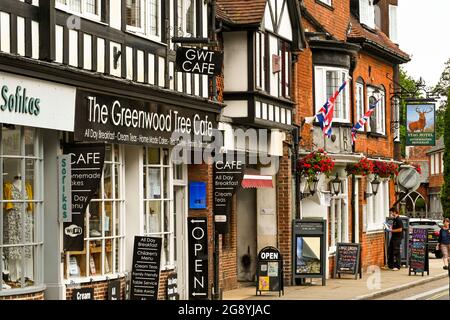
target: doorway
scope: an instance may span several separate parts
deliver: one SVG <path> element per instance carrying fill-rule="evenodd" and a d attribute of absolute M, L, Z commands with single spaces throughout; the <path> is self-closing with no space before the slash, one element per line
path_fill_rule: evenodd
<path fill-rule="evenodd" d="M 237 192 L 237 258 L 238 280 L 244 282 L 254 281 L 256 271 L 257 249 L 257 225 L 256 202 L 256 189 L 249 189 L 239 188 Z"/>

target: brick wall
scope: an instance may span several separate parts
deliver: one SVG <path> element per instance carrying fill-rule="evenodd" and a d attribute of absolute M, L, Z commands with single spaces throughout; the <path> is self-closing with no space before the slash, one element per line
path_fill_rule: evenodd
<path fill-rule="evenodd" d="M 84 283 L 77 285 L 70 285 L 66 286 L 66 300 L 72 300 L 73 292 L 74 290 L 84 288 L 94 288 L 94 300 L 107 300 L 108 296 L 108 281 L 104 280 L 106 281 L 101 281 L 89 283 Z M 126 278 L 120 278 L 120 299 L 123 300 L 125 299 L 126 289 Z"/>
<path fill-rule="evenodd" d="M 372 265 L 380 266 L 384 266 L 384 232 L 380 232 L 376 233 L 363 233 L 361 240 L 362 247 L 361 251 L 362 261 L 362 266 L 363 270 Z"/>
<path fill-rule="evenodd" d="M 0 297 L 0 301 L 5 300 L 43 300 L 45 299 L 44 295 L 44 291 L 40 291 L 42 292 L 31 293 L 19 295 L 1 296 Z"/>
<path fill-rule="evenodd" d="M 291 161 L 289 157 L 289 149 L 286 143 L 284 146 L 284 155 L 280 160 L 280 166 L 277 178 L 277 219 L 278 227 L 277 231 L 278 237 L 278 248 L 283 256 L 284 264 L 284 280 L 286 285 L 291 284 L 292 274 L 292 226 L 293 212 L 296 208 L 292 208 L 292 202 L 291 198 L 293 190 L 292 189 L 292 184 Z"/>
<path fill-rule="evenodd" d="M 444 183 L 444 176 L 440 174 L 441 175 L 434 175 L 430 176 L 429 181 L 429 187 L 442 187 L 442 186 Z"/>
<path fill-rule="evenodd" d="M 222 248 L 220 261 L 221 261 L 220 269 L 221 281 L 222 279 L 221 287 L 224 291 L 238 288 L 237 273 L 238 273 L 237 266 L 237 206 L 236 195 L 234 195 L 232 202 L 232 207 L 230 219 L 230 232 L 225 236 L 226 240 L 222 238 Z"/>

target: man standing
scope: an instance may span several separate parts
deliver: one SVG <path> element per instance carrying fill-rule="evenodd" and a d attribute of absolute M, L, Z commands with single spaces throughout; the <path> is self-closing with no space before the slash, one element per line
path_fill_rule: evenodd
<path fill-rule="evenodd" d="M 403 234 L 403 224 L 399 216 L 398 208 L 392 207 L 390 211 L 393 218 L 393 223 L 391 231 L 391 237 L 389 245 L 388 254 L 388 267 L 394 271 L 400 270 L 401 266 L 401 255 L 400 248 L 402 240 Z"/>

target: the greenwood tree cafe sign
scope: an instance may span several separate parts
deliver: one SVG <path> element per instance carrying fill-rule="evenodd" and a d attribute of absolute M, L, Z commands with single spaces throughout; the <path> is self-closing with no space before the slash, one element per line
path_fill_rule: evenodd
<path fill-rule="evenodd" d="M 221 74 L 223 61 L 223 52 L 193 48 L 189 48 L 179 47 L 176 53 L 176 71 L 190 73 L 208 75 L 212 76 Z"/>
<path fill-rule="evenodd" d="M 213 135 L 213 129 L 217 128 L 216 113 L 180 107 L 144 100 L 137 100 L 91 92 L 81 90 L 77 90 L 75 128 L 75 141 L 92 141 L 125 144 L 172 146 L 179 144 L 179 136 L 189 136 L 192 141 L 209 141 Z M 175 137 L 171 134 L 178 133 Z"/>

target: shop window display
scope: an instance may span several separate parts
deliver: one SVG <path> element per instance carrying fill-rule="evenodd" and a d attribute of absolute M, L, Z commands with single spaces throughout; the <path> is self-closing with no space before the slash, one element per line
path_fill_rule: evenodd
<path fill-rule="evenodd" d="M 174 221 L 172 213 L 173 197 L 172 192 L 171 175 L 173 170 L 171 164 L 170 157 L 170 153 L 168 149 L 151 148 L 144 148 L 144 230 L 145 236 L 159 237 L 163 238 L 162 247 L 161 266 L 171 269 L 174 265 Z"/>
<path fill-rule="evenodd" d="M 85 218 L 85 247 L 83 251 L 71 252 L 67 253 L 65 261 L 65 272 L 66 278 L 87 277 L 104 275 L 123 272 L 124 238 L 123 224 L 124 218 L 124 192 L 123 188 L 124 182 L 124 165 L 122 148 L 117 145 L 106 145 L 105 163 L 101 180 L 100 185 L 89 205 L 86 211 Z"/>
<path fill-rule="evenodd" d="M 40 184 L 42 175 L 42 144 L 37 129 L 8 125 L 2 125 L 0 135 L 0 167 L 1 171 L 0 182 L 0 229 L 2 233 L 0 240 L 0 269 L 2 273 L 2 282 L 1 291 L 18 289 L 33 286 L 39 284 L 37 280 L 42 278 L 42 271 L 38 267 L 42 259 L 42 249 L 43 245 L 42 234 L 39 229 L 42 225 L 42 207 L 43 203 L 41 195 L 42 188 Z"/>

